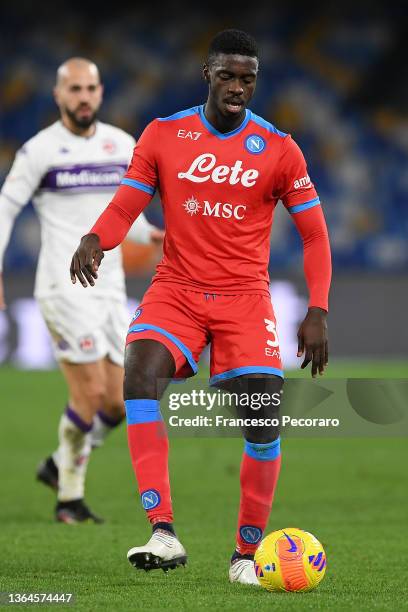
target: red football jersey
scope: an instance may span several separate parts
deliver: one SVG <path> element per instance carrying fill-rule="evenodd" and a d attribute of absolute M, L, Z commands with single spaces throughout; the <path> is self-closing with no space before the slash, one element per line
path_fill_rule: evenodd
<path fill-rule="evenodd" d="M 319 204 L 317 194 L 308 176 L 305 160 L 300 149 L 290 136 L 281 132 L 268 122 L 246 109 L 245 119 L 240 127 L 229 133 L 219 133 L 207 120 L 202 106 L 197 106 L 163 119 L 156 119 L 147 126 L 136 146 L 131 163 L 122 183 L 152 193 L 159 188 L 164 213 L 166 230 L 163 261 L 158 265 L 155 280 L 178 282 L 203 291 L 229 293 L 267 292 L 269 281 L 268 270 L 270 237 L 273 214 L 277 201 L 281 199 L 290 212 L 297 212 Z"/>

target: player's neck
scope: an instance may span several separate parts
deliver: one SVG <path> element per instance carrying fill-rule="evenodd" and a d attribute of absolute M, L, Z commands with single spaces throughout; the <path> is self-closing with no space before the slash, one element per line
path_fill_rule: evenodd
<path fill-rule="evenodd" d="M 85 138 L 89 138 L 93 136 L 96 130 L 96 122 L 93 123 L 89 126 L 85 128 L 77 125 L 73 123 L 69 117 L 62 115 L 61 120 L 65 128 L 75 135 Z"/>
<path fill-rule="evenodd" d="M 209 123 L 219 132 L 223 133 L 227 133 L 232 131 L 238 128 L 242 124 L 245 119 L 246 115 L 246 111 L 245 107 L 237 116 L 230 117 L 226 117 L 221 114 L 216 107 L 208 100 L 204 107 L 204 114 Z"/>

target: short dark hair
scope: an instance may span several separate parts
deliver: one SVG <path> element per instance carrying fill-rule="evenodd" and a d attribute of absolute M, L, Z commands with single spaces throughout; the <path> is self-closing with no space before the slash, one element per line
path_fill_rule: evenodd
<path fill-rule="evenodd" d="M 209 63 L 217 54 L 236 54 L 258 58 L 258 47 L 254 38 L 245 32 L 237 29 L 227 29 L 216 34 L 209 46 L 208 59 Z"/>

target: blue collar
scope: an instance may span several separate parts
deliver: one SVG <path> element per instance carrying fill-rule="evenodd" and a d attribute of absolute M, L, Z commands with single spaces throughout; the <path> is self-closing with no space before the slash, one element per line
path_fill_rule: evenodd
<path fill-rule="evenodd" d="M 209 122 L 205 116 L 204 111 L 204 104 L 199 106 L 199 112 L 201 120 L 206 128 L 214 135 L 221 139 L 226 139 L 231 137 L 239 133 L 244 130 L 251 118 L 251 111 L 248 109 L 246 109 L 246 114 L 245 118 L 239 127 L 229 132 L 225 133 L 220 132 Z"/>

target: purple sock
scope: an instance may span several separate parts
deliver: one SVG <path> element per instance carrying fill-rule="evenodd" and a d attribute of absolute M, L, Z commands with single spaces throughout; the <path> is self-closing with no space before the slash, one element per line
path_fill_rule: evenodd
<path fill-rule="evenodd" d="M 65 411 L 66 416 L 82 431 L 87 434 L 92 428 L 92 423 L 90 424 L 86 423 L 68 404 Z"/>

